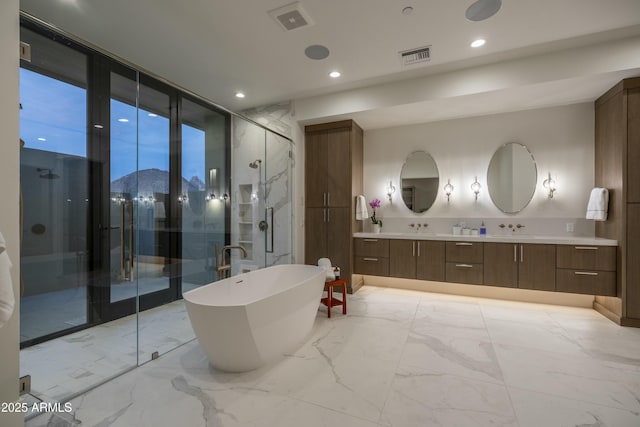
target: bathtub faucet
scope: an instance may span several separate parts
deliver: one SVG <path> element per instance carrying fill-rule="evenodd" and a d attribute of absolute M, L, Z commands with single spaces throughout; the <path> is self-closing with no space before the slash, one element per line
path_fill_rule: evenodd
<path fill-rule="evenodd" d="M 222 258 L 220 263 L 219 248 L 216 244 L 215 249 L 216 273 L 217 271 L 218 280 L 221 280 L 228 276 L 228 273 L 231 269 L 231 264 L 227 264 L 226 257 L 227 251 L 229 254 L 232 249 L 237 249 L 241 250 L 243 258 L 247 258 L 248 254 L 245 248 L 241 245 L 235 246 L 224 246 L 222 250 Z"/>

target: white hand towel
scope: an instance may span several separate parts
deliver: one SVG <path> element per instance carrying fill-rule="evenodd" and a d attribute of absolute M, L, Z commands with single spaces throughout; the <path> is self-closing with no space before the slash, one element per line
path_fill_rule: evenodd
<path fill-rule="evenodd" d="M 10 269 L 12 265 L 6 251 L 6 244 L 1 233 L 0 234 L 0 327 L 2 327 L 10 318 L 13 312 L 15 302 L 12 283 L 10 273 Z"/>
<path fill-rule="evenodd" d="M 368 211 L 366 205 L 366 200 L 364 196 L 362 195 L 358 195 L 356 201 L 356 220 L 364 220 L 368 218 L 369 218 Z"/>
<path fill-rule="evenodd" d="M 335 280 L 335 276 L 332 265 L 330 259 L 326 258 L 320 258 L 318 261 L 318 266 L 323 268 L 326 272 L 326 277 L 325 281 L 328 282 Z"/>
<path fill-rule="evenodd" d="M 604 221 L 607 219 L 608 209 L 608 202 L 609 196 L 607 188 L 593 188 L 591 192 L 588 204 L 586 215 L 586 219 L 590 219 L 598 221 Z"/>

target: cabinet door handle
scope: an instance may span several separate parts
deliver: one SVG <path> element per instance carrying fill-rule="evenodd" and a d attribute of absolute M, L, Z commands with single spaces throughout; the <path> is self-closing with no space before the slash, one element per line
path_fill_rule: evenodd
<path fill-rule="evenodd" d="M 473 246 L 473 243 L 465 242 L 456 242 L 455 245 L 458 246 Z"/>
<path fill-rule="evenodd" d="M 330 194 L 328 191 L 327 196 L 327 205 L 330 205 L 331 204 L 330 199 Z"/>
<path fill-rule="evenodd" d="M 523 260 L 523 245 L 520 245 L 520 261 L 522 264 Z"/>
<path fill-rule="evenodd" d="M 328 208 L 326 209 L 327 213 L 327 222 L 330 222 L 330 209 Z"/>
<path fill-rule="evenodd" d="M 325 192 L 323 192 L 323 206 L 327 206 L 327 193 Z"/>
<path fill-rule="evenodd" d="M 473 268 L 473 265 L 467 264 L 457 264 L 454 266 L 461 268 Z"/>
<path fill-rule="evenodd" d="M 364 261 L 375 262 L 379 261 L 379 259 L 377 258 L 363 258 Z"/>
<path fill-rule="evenodd" d="M 363 239 L 364 242 L 378 242 L 378 239 Z"/>
<path fill-rule="evenodd" d="M 327 223 L 325 222 L 327 222 L 327 217 L 326 219 L 327 213 L 327 212 L 326 208 L 323 208 L 323 222 Z"/>
<path fill-rule="evenodd" d="M 415 241 L 413 241 L 412 244 L 412 256 L 415 257 L 416 255 Z"/>
<path fill-rule="evenodd" d="M 421 242 L 417 242 L 417 249 L 418 247 L 417 256 L 419 257 L 421 256 L 421 252 L 420 248 L 421 246 Z"/>
<path fill-rule="evenodd" d="M 598 276 L 598 273 L 596 272 L 589 272 L 575 271 L 574 274 L 577 275 L 594 276 Z"/>
<path fill-rule="evenodd" d="M 576 246 L 575 249 L 578 250 L 598 250 L 598 248 L 596 247 L 578 246 Z"/>
<path fill-rule="evenodd" d="M 514 263 L 517 263 L 517 246 L 515 243 L 513 246 L 513 255 Z"/>

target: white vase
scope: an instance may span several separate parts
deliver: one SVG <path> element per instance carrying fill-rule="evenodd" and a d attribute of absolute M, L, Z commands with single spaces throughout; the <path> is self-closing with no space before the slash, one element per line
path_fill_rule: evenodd
<path fill-rule="evenodd" d="M 380 233 L 381 228 L 380 224 L 372 224 L 373 229 L 372 231 L 377 234 Z"/>

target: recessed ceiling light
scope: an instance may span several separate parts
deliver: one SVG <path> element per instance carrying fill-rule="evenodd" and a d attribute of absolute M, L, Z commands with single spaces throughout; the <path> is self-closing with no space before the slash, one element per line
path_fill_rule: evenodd
<path fill-rule="evenodd" d="M 128 123 L 129 121 L 130 120 L 125 118 L 122 118 L 118 119 L 118 122 L 124 123 Z"/>
<path fill-rule="evenodd" d="M 243 92 L 239 91 L 235 93 L 235 96 L 238 98 L 245 98 L 245 94 Z"/>
<path fill-rule="evenodd" d="M 471 43 L 471 47 L 475 48 L 483 46 L 486 42 L 484 39 L 478 39 L 476 40 L 475 40 Z"/>
<path fill-rule="evenodd" d="M 333 71 L 329 73 L 329 76 L 333 78 L 337 78 L 341 76 L 341 73 L 338 71 Z"/>
<path fill-rule="evenodd" d="M 40 137 L 37 138 L 38 141 L 42 141 L 42 142 L 46 141 L 46 138 Z"/>

